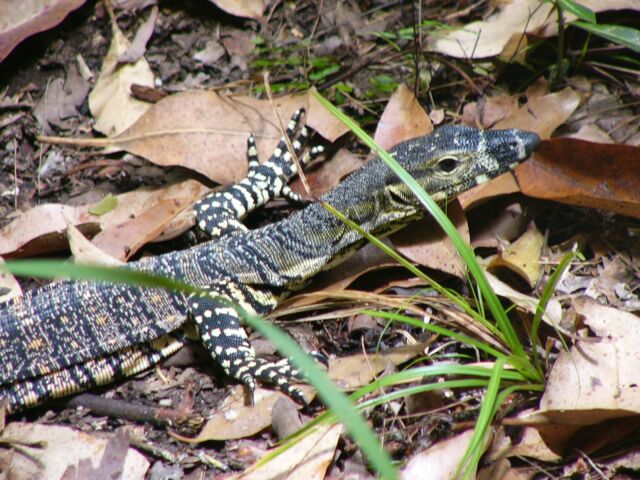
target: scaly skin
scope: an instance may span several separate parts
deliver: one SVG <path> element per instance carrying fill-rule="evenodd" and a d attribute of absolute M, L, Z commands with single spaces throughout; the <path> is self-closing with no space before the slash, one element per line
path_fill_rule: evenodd
<path fill-rule="evenodd" d="M 217 299 L 224 298 L 262 316 L 270 312 L 284 296 L 304 284 L 319 272 L 339 262 L 363 243 L 363 238 L 315 203 L 281 221 L 250 232 L 239 221 L 248 213 L 276 197 L 299 200 L 285 184 L 297 172 L 283 140 L 268 163 L 259 165 L 252 136 L 249 141 L 249 175 L 242 182 L 204 198 L 194 207 L 198 226 L 212 236 L 212 240 L 190 249 L 133 262 L 127 266 L 176 278 L 208 290 L 212 296 L 190 297 L 157 289 L 145 289 L 126 285 L 67 281 L 41 288 L 0 306 L 0 397 L 7 397 L 10 413 L 139 372 L 175 352 L 184 343 L 181 336 L 173 333 L 190 317 L 196 322 L 202 343 L 227 373 L 253 390 L 257 381 L 271 382 L 300 403 L 306 402 L 300 390 L 289 383 L 300 375 L 286 360 L 274 363 L 256 357 L 235 310 Z M 539 140 L 535 134 L 519 130 L 487 131 L 448 125 L 430 135 L 405 141 L 391 150 L 397 161 L 441 204 L 447 200 L 520 164 L 536 147 Z M 398 229 L 424 213 L 407 187 L 377 157 L 321 198 L 372 234 L 383 235 Z M 307 130 L 301 129 L 299 141 L 295 137 L 300 115 L 294 116 L 288 130 L 297 154 L 303 149 Z"/>

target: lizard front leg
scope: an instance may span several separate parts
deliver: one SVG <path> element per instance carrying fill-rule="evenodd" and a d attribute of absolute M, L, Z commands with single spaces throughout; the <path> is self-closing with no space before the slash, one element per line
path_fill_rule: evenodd
<path fill-rule="evenodd" d="M 284 393 L 300 404 L 307 405 L 306 400 L 301 390 L 291 385 L 290 380 L 301 380 L 300 372 L 289 364 L 287 358 L 274 363 L 258 357 L 250 344 L 238 313 L 231 304 L 238 304 L 251 313 L 265 314 L 272 310 L 277 302 L 276 296 L 267 290 L 255 288 L 238 283 L 230 279 L 222 279 L 206 288 L 208 295 L 204 296 L 192 295 L 189 299 L 189 307 L 203 343 L 212 356 L 222 367 L 227 374 L 239 381 L 248 388 L 252 400 L 257 381 L 274 384 Z"/>
<path fill-rule="evenodd" d="M 286 139 L 282 137 L 269 160 L 263 164 L 260 164 L 254 137 L 250 135 L 247 142 L 248 174 L 243 180 L 220 191 L 211 193 L 196 203 L 194 210 L 197 225 L 214 240 L 235 232 L 247 231 L 241 220 L 250 212 L 264 205 L 270 200 L 280 197 L 293 201 L 301 201 L 300 197 L 288 187 L 287 182 L 296 174 L 297 168 L 288 149 Z M 299 127 L 306 111 L 301 109 L 294 114 L 288 124 L 285 135 L 290 139 L 296 157 L 301 153 L 307 143 L 308 133 L 306 126 Z M 310 149 L 299 161 L 303 166 L 324 151 L 320 145 Z"/>

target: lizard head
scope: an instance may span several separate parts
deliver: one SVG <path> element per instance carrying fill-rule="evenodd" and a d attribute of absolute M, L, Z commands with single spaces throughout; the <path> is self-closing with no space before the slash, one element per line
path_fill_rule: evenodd
<path fill-rule="evenodd" d="M 415 138 L 399 144 L 390 151 L 399 162 L 425 189 L 436 201 L 441 202 L 512 169 L 527 158 L 539 144 L 538 134 L 518 129 L 484 131 L 469 127 L 449 125 L 438 129 L 428 136 Z M 389 192 L 396 197 L 412 202 L 408 197 L 413 196 L 405 185 L 398 181 L 393 181 L 389 186 Z"/>

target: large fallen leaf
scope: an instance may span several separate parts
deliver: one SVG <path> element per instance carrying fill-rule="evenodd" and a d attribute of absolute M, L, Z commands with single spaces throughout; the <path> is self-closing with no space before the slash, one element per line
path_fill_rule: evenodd
<path fill-rule="evenodd" d="M 517 57 L 523 54 L 527 46 L 527 39 L 522 37 L 527 33 L 542 37 L 556 36 L 558 31 L 558 19 L 552 2 L 542 2 L 538 0 L 513 0 L 500 2 L 501 10 L 484 21 L 472 22 L 455 31 L 445 30 L 432 34 L 428 42 L 428 49 L 459 58 L 483 58 L 500 55 L 503 61 L 522 60 Z M 637 0 L 578 0 L 577 3 L 597 12 L 608 10 L 639 9 Z M 577 16 L 565 11 L 564 16 L 565 23 L 575 20 Z"/>
<path fill-rule="evenodd" d="M 156 239 L 171 221 L 183 210 L 190 207 L 199 197 L 191 197 L 187 195 L 181 198 L 177 197 L 169 200 L 161 200 L 153 206 L 142 212 L 136 217 L 102 231 L 92 239 L 92 243 L 106 253 L 122 261 L 129 259 L 145 244 Z"/>
<path fill-rule="evenodd" d="M 278 391 L 258 388 L 254 392 L 254 406 L 247 405 L 245 391 L 242 386 L 238 385 L 231 389 L 231 393 L 208 419 L 206 423 L 197 436 L 193 437 L 187 437 L 173 433 L 172 436 L 182 441 L 190 443 L 199 443 L 212 440 L 222 441 L 249 437 L 269 427 L 272 422 L 272 410 L 278 400 L 287 398 L 284 394 Z M 301 386 L 307 398 L 311 397 L 311 388 L 306 386 Z"/>
<path fill-rule="evenodd" d="M 491 261 L 487 268 L 492 269 L 503 267 L 508 269 L 514 272 L 524 279 L 532 289 L 536 286 L 542 274 L 541 262 L 540 258 L 544 241 L 544 236 L 532 222 L 526 232 L 516 241 L 499 252 Z"/>
<path fill-rule="evenodd" d="M 343 389 L 348 390 L 353 390 L 366 385 L 375 379 L 379 373 L 391 366 L 397 366 L 408 361 L 417 356 L 423 354 L 428 345 L 425 343 L 420 343 L 391 349 L 385 352 L 376 354 L 358 354 L 332 359 L 329 365 L 329 377 Z"/>
<path fill-rule="evenodd" d="M 496 129 L 518 128 L 535 132 L 543 139 L 548 139 L 556 128 L 564 123 L 580 104 L 581 96 L 578 92 L 568 87 L 558 92 L 546 93 L 546 84 L 541 92 L 533 87 L 529 93 L 527 103 L 493 126 Z"/>
<path fill-rule="evenodd" d="M 25 0 L 18 3 L 14 0 L 0 0 L 0 46 L 0 62 L 25 38 L 48 29 L 58 24 L 72 11 L 80 7 L 86 0 Z"/>
<path fill-rule="evenodd" d="M 450 239 L 445 235 L 439 225 L 431 218 L 425 218 L 412 223 L 410 228 L 403 229 L 392 235 L 390 239 L 395 248 L 406 257 L 412 261 L 424 266 L 463 278 L 465 277 L 466 268 Z M 469 229 L 465 214 L 458 201 L 455 200 L 447 204 L 447 214 L 466 243 L 469 243 Z"/>
<path fill-rule="evenodd" d="M 201 173 L 219 183 L 227 184 L 243 179 L 247 169 L 247 139 L 250 133 L 255 133 L 260 158 L 264 161 L 271 155 L 281 135 L 278 122 L 274 115 L 274 108 L 285 125 L 296 109 L 308 107 L 307 124 L 331 142 L 348 130 L 337 120 L 328 121 L 325 109 L 316 102 L 309 102 L 309 94 L 291 95 L 275 99 L 273 103 L 249 97 L 225 97 L 213 91 L 189 91 L 168 96 L 153 105 L 134 125 L 118 136 L 106 139 L 67 139 L 40 137 L 41 141 L 99 147 L 104 147 L 110 150 L 125 150 L 163 166 L 183 166 Z"/>
<path fill-rule="evenodd" d="M 488 460 L 495 462 L 501 458 L 522 456 L 532 458 L 546 462 L 558 462 L 563 458 L 549 448 L 541 436 L 538 430 L 532 427 L 524 427 L 523 431 L 514 439 L 506 433 L 504 427 L 500 427 L 495 436 L 487 454 Z"/>
<path fill-rule="evenodd" d="M 400 475 L 400 479 L 405 480 L 430 480 L 434 479 L 443 480 L 453 480 L 457 478 L 456 473 L 473 435 L 473 430 L 468 430 L 463 433 L 443 441 L 441 441 L 415 455 L 410 459 L 402 470 Z"/>
<path fill-rule="evenodd" d="M 157 205 L 175 201 L 182 204 L 187 197 L 193 203 L 209 190 L 196 180 L 187 180 L 159 188 L 143 188 L 116 196 L 118 208 L 99 216 L 88 213 L 94 205 L 87 205 L 74 207 L 57 204 L 45 204 L 26 211 L 0 231 L 0 255 L 11 257 L 23 257 L 63 250 L 68 247 L 68 241 L 65 233 L 67 226 L 66 221 L 79 228 L 83 235 L 93 235 L 100 231 L 107 233 L 111 230 L 117 230 L 146 212 L 153 212 Z M 163 230 L 158 239 L 167 240 L 193 226 L 193 215 L 189 214 L 186 221 L 175 217 L 175 224 L 166 216 L 159 221 L 146 225 L 139 225 L 129 232 L 138 236 L 125 238 L 121 236 L 119 244 L 115 243 L 109 247 L 119 252 L 129 246 L 139 247 L 142 239 L 150 240 L 153 232 L 158 232 L 158 225 L 163 225 Z"/>
<path fill-rule="evenodd" d="M 326 193 L 338 185 L 343 178 L 359 168 L 365 163 L 363 159 L 343 148 L 342 148 L 327 160 L 313 166 L 305 169 L 305 177 L 309 184 L 312 196 L 317 198 Z M 306 197 L 306 193 L 299 177 L 297 177 L 290 185 L 293 190 Z"/>
<path fill-rule="evenodd" d="M 532 314 L 536 314 L 539 299 L 520 293 L 505 283 L 489 272 L 485 271 L 485 275 L 488 282 L 497 295 L 507 298 L 521 309 Z M 560 303 L 555 299 L 551 299 L 548 303 L 545 311 L 541 319 L 553 328 L 559 329 L 562 316 L 562 309 Z"/>
<path fill-rule="evenodd" d="M 516 175 L 523 193 L 529 196 L 575 205 L 608 210 L 620 214 L 640 218 L 640 147 L 594 143 L 573 139 L 559 138 L 543 142 L 533 158 L 516 168 Z"/>
<path fill-rule="evenodd" d="M 251 468 L 241 474 L 230 478 L 246 480 L 268 480 L 279 478 L 314 480 L 321 480 L 325 478 L 326 472 L 334 457 L 336 448 L 342 429 L 342 425 L 320 425 L 311 432 L 281 454 L 267 462 L 256 467 Z"/>
<path fill-rule="evenodd" d="M 209 0 L 214 4 L 226 12 L 236 16 L 256 19 L 260 19 L 265 9 L 265 0 Z"/>
<path fill-rule="evenodd" d="M 149 466 L 148 460 L 134 449 L 128 448 L 125 441 L 123 451 L 121 442 L 113 443 L 109 440 L 85 433 L 76 431 L 68 427 L 53 426 L 30 423 L 14 423 L 7 425 L 0 438 L 27 443 L 43 442 L 44 448 L 24 448 L 28 455 L 13 455 L 6 471 L 11 479 L 20 480 L 37 478 L 41 480 L 60 480 L 67 470 L 79 474 L 67 478 L 125 478 L 121 475 L 125 472 L 127 480 L 143 479 Z"/>
<path fill-rule="evenodd" d="M 131 48 L 131 44 L 120 30 L 110 8 L 109 9 L 112 26 L 112 41 L 108 52 L 104 59 L 100 73 L 95 85 L 89 97 L 89 106 L 93 115 L 96 119 L 93 129 L 110 136 L 120 134 L 128 128 L 150 108 L 151 104 L 136 99 L 130 94 L 131 85 L 136 84 L 149 87 L 154 87 L 154 76 L 147 61 L 142 56 L 134 63 L 120 63 L 118 58 Z"/>
<path fill-rule="evenodd" d="M 549 17 L 554 6 L 549 2 L 541 2 L 537 0 L 515 0 L 501 5 L 504 5 L 500 11 L 485 21 L 473 22 L 464 26 L 458 30 L 435 33 L 430 37 L 427 45 L 429 50 L 460 58 L 484 58 L 501 54 L 513 36 L 521 36 L 527 33 L 536 33 L 550 21 L 555 21 L 555 17 Z"/>
<path fill-rule="evenodd" d="M 403 141 L 420 136 L 426 135 L 433 130 L 433 125 L 429 117 L 411 90 L 404 84 L 400 84 L 389 100 L 379 121 L 375 132 L 374 139 L 383 149 L 388 149 Z"/>
<path fill-rule="evenodd" d="M 588 338 L 573 347 L 568 351 L 562 351 L 551 370 L 545 392 L 541 400 L 539 413 L 550 419 L 553 423 L 572 425 L 591 425 L 610 419 L 640 414 L 640 399 L 638 379 L 640 368 L 640 317 L 632 314 L 599 304 L 595 301 L 586 297 L 580 297 L 572 301 L 576 313 L 582 317 L 584 324 L 597 336 Z"/>

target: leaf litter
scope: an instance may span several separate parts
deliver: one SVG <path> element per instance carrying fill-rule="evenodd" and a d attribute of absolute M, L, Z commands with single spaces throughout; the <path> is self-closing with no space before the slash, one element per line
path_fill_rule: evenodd
<path fill-rule="evenodd" d="M 638 251 L 624 241 L 639 228 L 605 219 L 606 226 L 566 238 L 552 221 L 537 215 L 550 201 L 637 217 L 636 199 L 638 126 L 633 109 L 612 93 L 620 86 L 577 76 L 567 78 L 564 89 L 540 79 L 519 95 L 488 89 L 471 102 L 448 104 L 434 90 L 420 99 L 400 80 L 388 90 L 390 97 L 375 134 L 384 147 L 431 130 L 431 118 L 439 122 L 461 116 L 464 123 L 482 127 L 532 129 L 546 139 L 533 159 L 515 171 L 462 196 L 448 211 L 475 245 L 499 250 L 492 264 L 516 273 L 524 284 L 487 274 L 497 293 L 517 306 L 515 318 L 526 322 L 535 311 L 539 294 L 555 264 L 578 243 L 594 253 L 586 262 L 574 262 L 563 278 L 574 282 L 569 293 L 552 298 L 542 319 L 571 343 L 567 350 L 552 335 L 546 338 L 550 377 L 540 404 L 508 420 L 524 429 L 519 440 L 496 434 L 480 474 L 501 470 L 517 476 L 523 471 L 505 459 L 521 455 L 549 464 L 561 462 L 570 437 L 588 424 L 601 436 L 606 422 L 637 414 L 633 375 L 636 357 L 633 322 L 637 320 Z M 78 59 L 36 96 L 35 121 L 58 157 L 57 144 L 99 148 L 98 156 L 118 156 L 122 150 L 142 157 L 162 167 L 179 166 L 207 177 L 114 195 L 117 205 L 95 211 L 96 202 L 80 206 L 46 203 L 26 212 L 0 230 L 0 253 L 4 256 L 27 256 L 64 250 L 70 242 L 75 257 L 95 262 L 126 260 L 154 241 L 177 237 L 193 225 L 190 206 L 216 183 L 231 183 L 246 172 L 245 143 L 249 131 L 257 134 L 261 158 L 267 158 L 280 133 L 273 109 L 285 120 L 300 105 L 310 108 L 308 123 L 330 142 L 345 134 L 345 128 L 320 109 L 306 93 L 276 97 L 275 106 L 232 83 L 252 70 L 251 60 L 260 56 L 260 37 L 255 31 L 223 27 L 222 35 L 200 42 L 196 34 L 175 33 L 174 50 L 180 37 L 188 54 L 181 67 L 219 68 L 225 77 L 218 90 L 166 93 L 154 88 L 169 80 L 175 89 L 202 85 L 211 71 L 176 76 L 179 71 L 166 56 L 160 64 L 156 36 L 167 24 L 167 12 L 148 9 L 117 16 L 135 45 L 131 48 L 112 15 L 101 13 L 105 26 L 111 18 L 110 46 L 98 63 Z M 425 305 L 405 301 L 397 292 L 414 299 L 425 292 L 426 285 L 404 275 L 388 259 L 365 249 L 343 266 L 343 272 L 331 272 L 282 306 L 275 316 L 316 312 L 314 324 L 322 322 L 322 342 L 340 356 L 330 359 L 330 371 L 338 383 L 352 388 L 393 370 L 424 353 L 419 347 L 391 363 L 381 358 L 389 352 L 352 354 L 369 341 L 367 329 L 374 330 L 375 345 L 396 346 L 413 339 L 415 333 L 394 326 L 383 335 L 375 318 L 361 319 L 368 328 L 342 328 L 333 318 L 358 319 L 356 304 L 369 307 L 375 296 L 344 291 L 349 286 L 374 290 L 389 308 L 404 308 L 428 321 L 436 317 L 491 343 L 497 340 L 451 305 L 423 301 Z M 514 0 L 505 4 L 481 23 L 467 24 L 463 31 L 429 36 L 427 47 L 453 57 L 482 58 L 492 56 L 526 65 L 535 44 L 533 35 L 523 36 L 524 29 L 541 37 L 555 35 L 556 19 L 549 3 Z M 221 439 L 264 438 L 279 392 L 259 391 L 256 408 L 245 407 L 243 391 L 235 386 L 225 398 L 212 394 L 218 388 L 207 381 L 199 396 L 218 407 L 200 436 L 175 434 L 180 439 Z M 409 236 L 390 239 L 408 259 L 449 279 L 465 276 L 448 243 L 429 222 L 414 225 Z M 328 426 L 320 434 L 328 439 L 325 446 L 309 437 L 322 454 L 300 441 L 291 452 L 301 455 L 275 472 L 268 463 L 249 474 L 261 479 L 304 470 L 305 478 L 322 478 L 337 468 L 331 458 L 346 451 L 339 445 L 340 429 Z M 362 52 L 375 52 L 370 25 L 389 29 L 400 17 L 397 12 L 363 13 L 354 5 L 320 19 L 328 25 L 347 24 L 339 33 L 341 40 L 323 44 L 328 49 L 352 44 Z M 468 431 L 416 453 L 410 440 L 404 440 L 407 478 L 419 478 L 425 464 L 431 473 L 442 467 L 441 478 L 451 478 L 468 438 Z M 311 195 L 319 196 L 362 163 L 362 158 L 341 148 L 331 161 L 311 167 Z M 263 2 L 213 2 L 231 14 L 270 22 L 280 9 L 266 10 Z M 340 85 L 349 108 L 363 113 L 363 79 L 356 70 L 347 75 L 358 86 Z M 95 130 L 107 134 L 107 138 L 87 138 L 86 103 L 89 74 L 103 64 L 89 99 Z M 483 233 L 473 227 L 495 220 L 494 197 L 509 194 L 512 201 L 501 205 L 504 230 Z M 54 11 L 39 18 L 36 1 L 29 3 L 33 22 L 25 34 L 54 26 L 63 16 Z M 0 44 L 14 48 L 26 35 L 16 35 L 10 22 L 0 25 Z M 140 85 L 165 97 L 153 104 L 134 99 Z M 26 86 L 13 97 L 5 97 L 19 110 L 34 90 Z M 607 463 L 608 472 L 635 465 L 632 454 L 617 463 Z M 5 117 L 1 128 L 14 129 L 26 115 Z M 297 26 L 281 30 L 285 42 L 300 38 Z M 85 470 L 87 464 L 69 459 L 69 475 Z M 402 403 L 390 404 L 391 417 L 385 427 L 395 421 Z M 410 418 L 402 419 L 414 435 L 421 424 Z M 617 1 L 607 8 L 636 8 L 632 2 Z M 125 444 L 119 451 L 108 463 L 117 470 Z M 579 228 L 584 217 L 563 209 Z M 33 148 L 20 151 L 21 158 L 36 158 Z M 466 83 L 486 81 L 481 75 L 466 76 Z M 13 139 L 13 153 L 24 138 L 22 131 Z M 90 236 L 92 244 L 70 225 L 67 241 L 67 222 Z M 579 468 L 578 463 L 566 464 L 565 473 Z M 501 446 L 509 452 L 503 456 L 492 455 Z M 15 177 L 10 173 L 15 185 L 30 179 Z M 596 441 L 584 451 L 598 452 Z M 438 81 L 438 65 L 429 81 Z M 335 309 L 321 321 L 322 310 Z M 8 192 L 9 183 L 0 179 L 0 186 Z M 595 11 L 605 7 L 586 2 Z M 402 437 L 401 429 L 386 431 Z M 351 305 L 340 304 L 351 294 Z M 50 136 L 63 131 L 63 140 Z M 376 78 L 379 86 L 390 79 Z M 419 414 L 428 422 L 428 410 Z M 602 305 L 581 294 L 606 302 Z M 83 177 L 68 177 L 82 184 Z"/>

